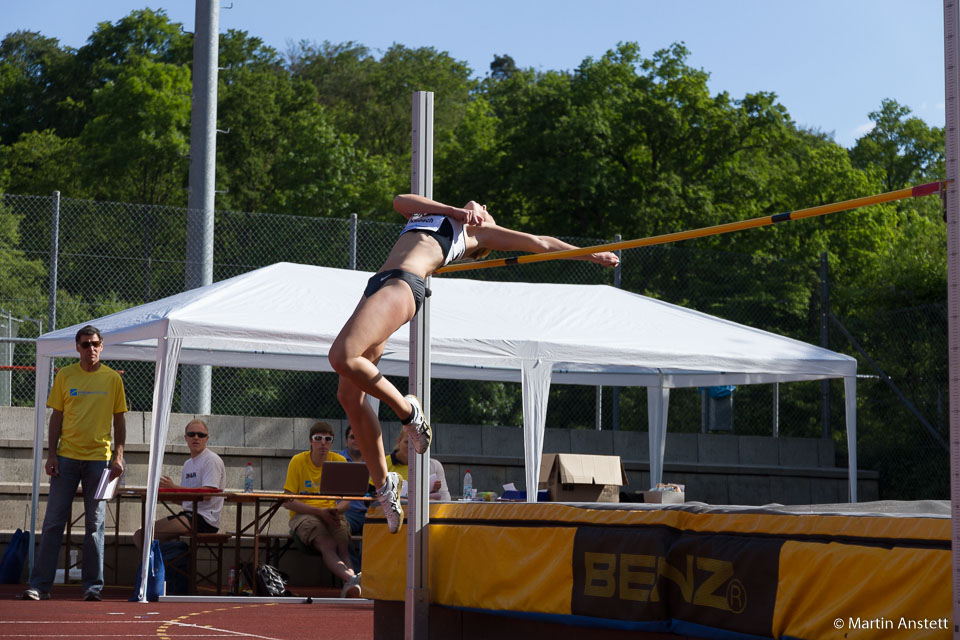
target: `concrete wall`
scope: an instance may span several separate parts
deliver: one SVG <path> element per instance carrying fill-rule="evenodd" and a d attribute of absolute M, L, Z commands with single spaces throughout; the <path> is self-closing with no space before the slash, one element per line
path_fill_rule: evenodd
<path fill-rule="evenodd" d="M 834 443 L 827 439 L 781 438 L 724 434 L 667 433 L 665 452 L 664 481 L 687 484 L 687 499 L 717 504 L 743 504 L 837 502 L 846 500 L 846 469 L 836 467 Z M 242 488 L 245 465 L 252 461 L 256 472 L 256 489 L 281 490 L 290 456 L 308 448 L 308 430 L 315 420 L 304 418 L 271 418 L 215 415 L 201 417 L 207 422 L 211 436 L 209 444 L 225 460 L 228 489 Z M 431 454 L 443 464 L 452 495 L 462 492 L 462 475 L 470 467 L 475 489 L 500 492 L 509 481 L 524 489 L 522 429 L 513 427 L 436 424 Z M 33 408 L 0 408 L 0 531 L 22 525 L 22 511 L 7 504 L 23 501 L 22 488 L 29 489 L 32 468 Z M 546 429 L 544 452 L 620 455 L 630 480 L 625 493 L 649 488 L 647 432 Z M 127 413 L 127 485 L 146 485 L 150 412 Z M 163 473 L 177 478 L 188 453 L 181 433 L 194 414 L 173 414 L 166 441 Z M 861 471 L 861 501 L 877 498 L 877 474 Z M 397 422 L 383 423 L 385 446 L 389 452 L 401 428 Z M 335 429 L 335 448 L 342 447 L 346 420 L 326 419 Z M 226 522 L 233 522 L 231 513 L 225 513 Z"/>

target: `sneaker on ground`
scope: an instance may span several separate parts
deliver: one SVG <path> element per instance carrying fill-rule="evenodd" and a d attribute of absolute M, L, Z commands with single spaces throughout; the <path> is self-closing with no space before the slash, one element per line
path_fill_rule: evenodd
<path fill-rule="evenodd" d="M 361 574 L 356 574 L 347 582 L 343 586 L 341 593 L 341 597 L 348 598 L 361 598 Z"/>
<path fill-rule="evenodd" d="M 403 519 L 403 512 L 399 498 L 399 488 L 400 480 L 399 475 L 395 472 L 388 472 L 384 486 L 377 491 L 377 498 L 383 509 L 390 533 L 398 533 Z"/>
<path fill-rule="evenodd" d="M 92 589 L 85 591 L 83 598 L 84 601 L 102 601 L 102 596 L 100 592 Z"/>
<path fill-rule="evenodd" d="M 51 595 L 47 592 L 40 592 L 36 589 L 30 588 L 21 593 L 20 599 L 27 600 L 37 601 L 42 600 L 49 600 Z"/>
<path fill-rule="evenodd" d="M 413 395 L 406 395 L 405 399 L 409 402 L 413 409 L 413 416 L 408 423 L 403 423 L 402 426 L 415 450 L 419 454 L 425 453 L 429 447 L 432 439 L 432 431 L 430 426 L 426 421 L 419 400 Z"/>

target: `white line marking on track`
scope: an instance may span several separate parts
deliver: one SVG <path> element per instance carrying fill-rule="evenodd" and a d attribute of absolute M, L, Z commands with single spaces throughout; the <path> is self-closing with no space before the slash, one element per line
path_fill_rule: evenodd
<path fill-rule="evenodd" d="M 191 624 L 173 621 L 170 624 L 183 627 L 204 629 L 218 631 L 233 636 L 253 638 L 259 638 L 263 640 L 284 640 L 281 638 L 277 638 L 266 636 L 218 628 L 207 625 Z"/>

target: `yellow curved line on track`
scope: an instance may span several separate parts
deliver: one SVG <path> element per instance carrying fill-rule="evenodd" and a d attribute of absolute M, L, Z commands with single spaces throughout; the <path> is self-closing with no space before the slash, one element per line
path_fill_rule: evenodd
<path fill-rule="evenodd" d="M 251 607 L 268 606 L 277 606 L 276 603 L 252 603 L 192 612 L 164 622 L 157 630 L 157 637 L 161 640 L 172 640 L 177 636 L 172 637 L 167 633 L 170 626 L 181 627 L 189 627 L 206 629 L 223 633 L 223 637 L 234 636 L 240 638 L 256 638 L 262 640 L 283 640 L 278 638 L 218 628 L 210 625 L 196 624 L 191 624 L 184 621 L 194 616 L 223 612 L 233 609 L 242 609 Z"/>

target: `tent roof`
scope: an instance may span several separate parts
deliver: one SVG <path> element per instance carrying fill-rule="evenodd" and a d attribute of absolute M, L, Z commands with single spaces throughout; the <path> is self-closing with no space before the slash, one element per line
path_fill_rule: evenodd
<path fill-rule="evenodd" d="M 805 380 L 856 375 L 855 358 L 608 286 L 493 282 L 436 277 L 431 281 L 431 364 L 434 378 L 447 378 L 519 381 L 522 361 L 553 362 L 554 383 L 687 386 Z M 105 360 L 155 360 L 157 339 L 166 336 L 184 338 L 179 363 L 261 368 L 330 371 L 327 350 L 356 305 L 370 273 L 279 262 L 239 276 L 106 316 L 91 322 L 103 332 Z M 407 375 L 409 330 L 405 325 L 389 339 L 380 367 L 385 373 Z M 37 342 L 38 355 L 74 356 L 77 325 L 43 335 Z"/>

